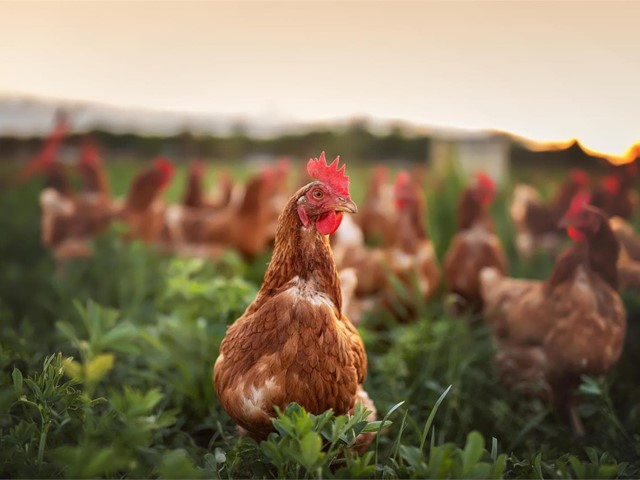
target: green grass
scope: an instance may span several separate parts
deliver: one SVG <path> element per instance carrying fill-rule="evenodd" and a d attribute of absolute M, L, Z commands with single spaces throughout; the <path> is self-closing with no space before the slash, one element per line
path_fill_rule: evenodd
<path fill-rule="evenodd" d="M 417 323 L 378 329 L 389 318 L 377 311 L 360 328 L 370 358 L 366 387 L 388 425 L 367 452 L 360 456 L 350 450 L 357 432 L 380 429 L 382 424 L 367 424 L 362 411 L 349 419 L 326 414 L 313 416 L 292 404 L 276 422 L 277 432 L 262 444 L 240 437 L 219 404 L 212 387 L 211 370 L 227 325 L 237 318 L 256 293 L 268 254 L 247 265 L 233 252 L 217 263 L 165 257 L 138 243 L 125 243 L 112 231 L 98 239 L 94 258 L 70 263 L 63 276 L 54 276 L 54 262 L 39 242 L 38 183 L 4 190 L 0 198 L 0 385 L 0 477 L 22 478 L 149 477 L 176 478 L 431 478 L 634 478 L 640 474 L 640 384 L 637 373 L 640 301 L 637 295 L 624 295 L 630 322 L 626 350 L 617 368 L 603 383 L 587 377 L 581 387 L 584 397 L 581 409 L 589 434 L 578 441 L 549 405 L 539 400 L 522 398 L 497 383 L 491 366 L 492 348 L 486 328 L 446 314 L 442 297 L 425 306 Z M 455 207 L 460 181 L 428 178 L 426 187 L 430 230 L 441 256 L 455 228 Z M 512 229 L 506 215 L 507 191 L 501 192 L 494 207 L 497 226 L 509 254 L 511 271 L 521 276 L 545 277 L 553 265 L 548 260 L 525 263 L 517 260 L 510 241 Z M 123 194 L 137 167 L 123 162 L 110 167 L 114 193 Z M 354 197 L 360 200 L 368 173 L 365 166 L 349 166 Z M 178 199 L 183 185 L 176 180 L 167 197 Z M 231 173 L 238 178 L 246 177 L 246 168 L 235 166 Z"/>

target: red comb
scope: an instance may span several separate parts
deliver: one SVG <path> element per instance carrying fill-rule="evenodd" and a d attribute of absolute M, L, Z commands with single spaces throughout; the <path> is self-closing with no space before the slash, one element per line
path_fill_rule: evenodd
<path fill-rule="evenodd" d="M 583 186 L 587 184 L 588 180 L 588 175 L 584 170 L 580 169 L 573 169 L 570 173 L 570 177 L 572 181 L 573 182 L 579 185 Z"/>
<path fill-rule="evenodd" d="M 580 212 L 590 201 L 591 197 L 588 191 L 584 190 L 581 190 L 577 193 L 576 193 L 572 199 L 570 206 L 566 214 L 569 216 Z"/>
<path fill-rule="evenodd" d="M 174 167 L 172 163 L 168 159 L 164 157 L 157 157 L 154 161 L 154 168 L 158 170 L 162 173 L 162 177 L 161 184 L 162 186 L 166 186 L 169 182 L 173 176 L 174 172 Z"/>
<path fill-rule="evenodd" d="M 329 165 L 326 163 L 325 152 L 323 151 L 318 158 L 310 159 L 307 164 L 307 171 L 310 176 L 315 179 L 325 183 L 335 190 L 339 194 L 345 196 L 349 196 L 349 177 L 344 174 L 345 173 L 346 165 L 342 165 L 342 167 L 338 170 L 339 156 L 336 157 L 333 162 Z"/>
<path fill-rule="evenodd" d="M 21 169 L 17 176 L 18 181 L 23 181 L 32 176 L 44 170 L 50 165 L 54 163 L 56 155 L 60 145 L 62 142 L 67 131 L 67 126 L 66 122 L 59 122 L 47 138 L 43 147 L 37 155 Z"/>
<path fill-rule="evenodd" d="M 608 175 L 604 178 L 603 183 L 604 189 L 608 192 L 614 194 L 619 192 L 620 188 L 620 180 L 614 175 Z"/>
<path fill-rule="evenodd" d="M 89 165 L 96 166 L 101 164 L 101 159 L 97 148 L 95 142 L 89 139 L 88 139 L 83 142 L 82 148 L 80 154 L 80 163 L 83 165 Z"/>
<path fill-rule="evenodd" d="M 396 192 L 401 189 L 409 185 L 410 181 L 410 175 L 405 171 L 400 171 L 397 175 L 395 184 L 395 188 Z"/>
<path fill-rule="evenodd" d="M 476 180 L 477 184 L 487 190 L 491 191 L 491 192 L 495 191 L 495 183 L 492 178 L 483 172 L 479 172 L 477 173 L 476 174 Z"/>

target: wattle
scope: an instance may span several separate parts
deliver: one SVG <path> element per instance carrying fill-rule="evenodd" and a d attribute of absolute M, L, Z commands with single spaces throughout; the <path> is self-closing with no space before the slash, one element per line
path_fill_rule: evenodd
<path fill-rule="evenodd" d="M 573 227 L 568 227 L 567 230 L 568 234 L 573 241 L 581 241 L 585 239 L 585 235 Z"/>
<path fill-rule="evenodd" d="M 336 212 L 332 210 L 322 215 L 317 219 L 316 223 L 316 227 L 317 231 L 323 235 L 331 235 L 337 230 L 341 223 L 343 216 L 343 212 Z"/>

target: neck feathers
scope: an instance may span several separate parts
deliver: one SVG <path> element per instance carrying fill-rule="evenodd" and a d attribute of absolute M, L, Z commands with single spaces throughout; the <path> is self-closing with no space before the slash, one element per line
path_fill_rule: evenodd
<path fill-rule="evenodd" d="M 278 224 L 273 255 L 264 278 L 260 294 L 269 295 L 277 292 L 295 278 L 313 283 L 318 291 L 330 297 L 340 312 L 342 302 L 339 279 L 328 237 L 320 234 L 316 231 L 315 226 L 304 228 L 297 212 L 297 199 L 301 196 L 302 189 L 291 198 L 278 219 Z"/>
<path fill-rule="evenodd" d="M 618 290 L 617 261 L 620 249 L 618 241 L 607 222 L 604 222 L 598 232 L 584 240 L 578 241 L 557 260 L 555 268 L 549 281 L 549 286 L 552 287 L 572 277 L 576 269 L 581 265 L 588 266 L 591 272 L 601 277 L 614 290 Z"/>
<path fill-rule="evenodd" d="M 481 224 L 488 228 L 490 231 L 494 231 L 493 223 L 490 217 L 487 206 L 483 205 L 474 198 L 473 192 L 471 189 L 467 189 L 463 194 L 458 205 L 458 231 L 468 230 L 477 224 Z"/>

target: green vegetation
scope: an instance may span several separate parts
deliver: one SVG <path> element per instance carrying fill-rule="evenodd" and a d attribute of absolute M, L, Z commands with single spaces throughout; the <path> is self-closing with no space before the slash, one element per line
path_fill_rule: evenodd
<path fill-rule="evenodd" d="M 23 478 L 84 477 L 133 478 L 429 478 L 637 478 L 640 474 L 640 385 L 637 372 L 639 298 L 626 294 L 630 325 L 626 351 L 617 369 L 604 381 L 585 377 L 581 389 L 585 399 L 580 410 L 590 434 L 577 441 L 564 421 L 543 401 L 521 397 L 497 384 L 492 369 L 492 348 L 486 328 L 448 315 L 444 297 L 424 307 L 418 323 L 382 329 L 390 320 L 380 312 L 370 316 L 361 329 L 370 360 L 367 389 L 385 423 L 367 423 L 361 410 L 351 418 L 309 414 L 292 404 L 275 421 L 276 431 L 262 444 L 240 436 L 220 406 L 212 387 L 212 367 L 227 325 L 239 316 L 257 292 L 268 254 L 248 265 L 232 252 L 216 263 L 165 257 L 138 243 L 125 243 L 113 230 L 97 240 L 93 259 L 68 263 L 63 275 L 56 274 L 53 259 L 39 244 L 38 182 L 0 193 L 0 394 L 0 477 Z M 461 182 L 428 178 L 429 227 L 441 255 L 455 229 L 454 209 Z M 520 276 L 547 276 L 552 264 L 548 261 L 518 262 L 509 248 L 512 271 Z M 494 211 L 500 235 L 509 247 L 512 233 L 504 208 L 508 192 L 501 192 Z M 383 430 L 366 453 L 357 455 L 351 448 L 359 432 Z M 120 164 L 112 170 L 115 193 L 122 194 L 134 170 Z M 363 194 L 364 169 L 350 169 L 356 200 Z M 169 193 L 175 199 L 183 186 L 177 180 Z"/>

